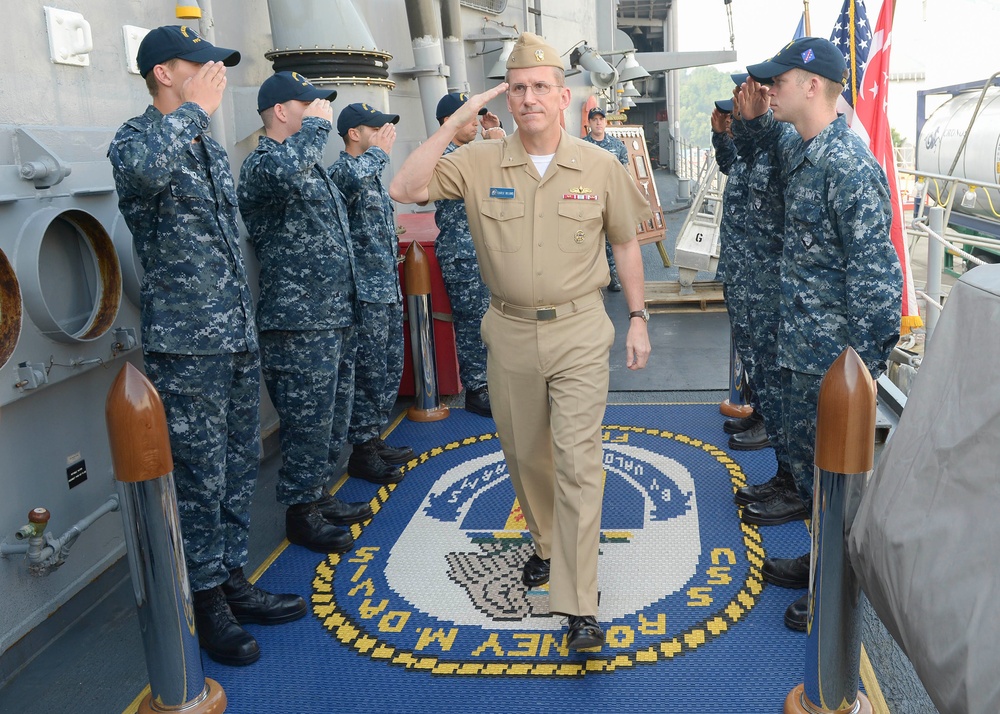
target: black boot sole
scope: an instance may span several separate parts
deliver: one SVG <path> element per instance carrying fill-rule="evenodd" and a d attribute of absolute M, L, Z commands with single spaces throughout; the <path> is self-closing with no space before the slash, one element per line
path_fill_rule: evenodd
<path fill-rule="evenodd" d="M 309 541 L 304 541 L 298 542 L 294 541 L 289 538 L 289 542 L 317 553 L 326 554 L 343 553 L 350 552 L 353 548 L 355 543 L 353 540 L 348 544 L 344 546 L 324 546 L 320 544 Z"/>
<path fill-rule="evenodd" d="M 228 666 L 247 666 L 259 660 L 260 656 L 259 648 L 255 653 L 241 657 L 230 656 L 214 652 L 202 643 L 199 643 L 202 650 L 213 660 L 221 664 Z"/>
<path fill-rule="evenodd" d="M 348 475 L 351 477 L 356 478 L 379 485 L 386 485 L 398 483 L 403 480 L 403 475 L 401 471 L 397 470 L 393 471 L 393 475 L 388 477 L 377 477 L 364 474 L 352 473 L 349 466 L 348 468 Z"/>
<path fill-rule="evenodd" d="M 740 443 L 730 439 L 728 444 L 730 449 L 741 451 L 750 451 L 757 450 L 769 447 L 771 445 L 769 440 L 761 442 Z"/>
<path fill-rule="evenodd" d="M 349 518 L 333 517 L 323 516 L 325 521 L 337 526 L 347 526 L 358 523 L 361 523 L 372 518 L 374 514 L 368 514 L 370 515 L 356 517 L 348 519 Z"/>
<path fill-rule="evenodd" d="M 741 515 L 741 520 L 745 523 L 752 525 L 763 526 L 773 526 L 801 520 L 808 518 L 808 514 L 804 510 L 800 513 L 796 512 L 786 516 L 771 518 L 756 517 L 744 511 Z"/>
<path fill-rule="evenodd" d="M 395 466 L 401 466 L 416 458 L 415 454 L 408 456 L 398 456 L 394 457 L 383 452 L 379 452 L 380 458 L 387 464 Z"/>
<path fill-rule="evenodd" d="M 807 632 L 807 627 L 806 622 L 791 618 L 786 614 L 784 617 L 785 626 L 789 629 L 798 632 Z"/>
<path fill-rule="evenodd" d="M 746 497 L 742 497 L 739 493 L 734 494 L 734 504 L 741 506 L 745 506 L 750 505 L 754 503 L 760 503 L 766 501 L 773 493 L 773 492 L 767 496 L 763 498 L 751 499 Z"/>
<path fill-rule="evenodd" d="M 779 587 L 789 589 L 804 589 L 808 587 L 808 578 L 801 580 L 791 580 L 768 574 L 768 573 L 762 570 L 761 574 L 764 581 Z"/>
<path fill-rule="evenodd" d="M 301 609 L 279 617 L 264 617 L 241 615 L 231 608 L 234 616 L 240 625 L 254 624 L 267 626 L 284 624 L 298 620 L 304 617 L 308 612 L 308 606 L 304 605 Z"/>

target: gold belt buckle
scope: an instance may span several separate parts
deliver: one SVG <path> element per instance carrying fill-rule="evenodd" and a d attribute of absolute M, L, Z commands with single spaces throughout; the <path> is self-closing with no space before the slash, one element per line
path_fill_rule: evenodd
<path fill-rule="evenodd" d="M 557 312 L 555 307 L 549 307 L 545 308 L 540 308 L 536 310 L 536 319 L 540 321 L 546 321 L 555 319 L 557 316 Z"/>

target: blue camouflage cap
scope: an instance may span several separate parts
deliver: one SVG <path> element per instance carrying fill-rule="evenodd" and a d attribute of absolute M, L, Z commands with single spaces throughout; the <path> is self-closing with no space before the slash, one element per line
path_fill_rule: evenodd
<path fill-rule="evenodd" d="M 141 42 L 137 51 L 136 61 L 141 75 L 144 79 L 155 66 L 176 58 L 202 64 L 212 61 L 220 61 L 227 66 L 233 66 L 239 63 L 241 56 L 238 51 L 214 46 L 199 36 L 195 30 L 189 26 L 162 26 L 149 31 Z"/>
<path fill-rule="evenodd" d="M 771 58 L 761 63 L 746 66 L 750 76 L 764 84 L 770 84 L 774 77 L 796 68 L 802 69 L 839 83 L 844 82 L 846 67 L 845 57 L 838 48 L 827 39 L 815 37 L 803 37 L 791 42 Z"/>
<path fill-rule="evenodd" d="M 341 137 L 346 136 L 350 129 L 360 126 L 381 127 L 387 123 L 397 124 L 400 119 L 399 115 L 382 113 L 373 107 L 365 103 L 353 103 L 345 107 L 338 116 L 337 129 Z"/>
<path fill-rule="evenodd" d="M 278 104 L 294 100 L 308 102 L 318 99 L 334 100 L 338 94 L 336 90 L 321 89 L 313 85 L 303 76 L 296 72 L 284 71 L 276 73 L 267 79 L 261 86 L 258 93 L 258 113 L 262 112 Z"/>
<path fill-rule="evenodd" d="M 733 110 L 733 99 L 727 99 L 725 100 L 719 100 L 714 102 L 715 106 L 720 112 L 732 114 Z"/>
<path fill-rule="evenodd" d="M 748 80 L 749 74 L 747 73 L 735 73 L 731 74 L 731 78 L 735 85 L 739 87 Z"/>
<path fill-rule="evenodd" d="M 467 102 L 469 97 L 467 93 L 451 93 L 447 94 L 440 99 L 436 108 L 436 118 L 439 122 L 450 116 L 459 108 Z M 482 116 L 487 114 L 488 110 L 485 106 L 479 110 L 478 115 Z"/>

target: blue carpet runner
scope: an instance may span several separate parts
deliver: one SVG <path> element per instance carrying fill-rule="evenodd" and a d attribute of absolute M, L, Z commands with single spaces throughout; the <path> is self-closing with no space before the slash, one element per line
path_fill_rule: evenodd
<path fill-rule="evenodd" d="M 728 453 L 717 405 L 609 405 L 604 422 L 606 484 L 599 566 L 601 622 L 609 640 L 600 651 L 570 653 L 564 646 L 565 622 L 549 613 L 546 587 L 528 591 L 520 582 L 521 565 L 532 553 L 491 421 L 455 408 L 447 419 L 431 423 L 401 422 L 386 439 L 390 444 L 409 444 L 417 453 L 400 484 L 384 488 L 349 478 L 336 495 L 345 500 L 370 500 L 377 513 L 369 523 L 355 526 L 356 548 L 345 555 L 325 557 L 295 546 L 284 549 L 258 582 L 269 591 L 302 593 L 311 601 L 311 616 L 281 627 L 250 626 L 264 653 L 258 663 L 244 668 L 223 667 L 203 657 L 207 674 L 226 688 L 230 713 L 293 712 L 508 712 L 526 709 L 543 712 L 780 712 L 787 693 L 803 680 L 805 636 L 785 629 L 782 612 L 801 592 L 765 586 L 758 571 L 765 555 L 794 558 L 808 550 L 808 534 L 802 522 L 760 529 L 742 524 L 732 498 L 735 487 L 768 480 L 776 469 L 772 450 Z"/>

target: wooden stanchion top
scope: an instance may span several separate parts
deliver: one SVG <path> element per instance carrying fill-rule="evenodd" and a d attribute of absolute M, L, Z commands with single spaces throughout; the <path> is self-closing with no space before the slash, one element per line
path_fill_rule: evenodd
<path fill-rule="evenodd" d="M 141 482 L 161 477 L 174 471 L 164 408 L 159 394 L 146 377 L 130 363 L 126 363 L 117 376 L 109 391 L 106 403 L 106 420 L 114 471 L 116 479 L 123 482 Z"/>
<path fill-rule="evenodd" d="M 405 291 L 407 295 L 429 295 L 431 291 L 430 263 L 427 254 L 417 241 L 412 241 L 405 254 L 404 273 Z"/>
<path fill-rule="evenodd" d="M 844 474 L 864 473 L 873 469 L 876 413 L 876 386 L 862 360 L 853 348 L 847 347 L 829 368 L 821 383 L 817 411 L 815 465 L 825 471 Z"/>

